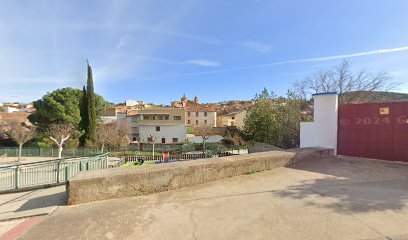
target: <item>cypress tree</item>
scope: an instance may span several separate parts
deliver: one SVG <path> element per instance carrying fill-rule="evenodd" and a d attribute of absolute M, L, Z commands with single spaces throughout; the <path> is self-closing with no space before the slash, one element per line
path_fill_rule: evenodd
<path fill-rule="evenodd" d="M 96 115 L 95 97 L 93 81 L 92 69 L 88 61 L 88 73 L 86 94 L 87 110 L 87 122 L 86 135 L 86 139 L 87 143 L 92 144 L 95 142 L 97 122 Z"/>
<path fill-rule="evenodd" d="M 84 134 L 81 136 L 80 140 L 80 144 L 81 146 L 85 146 L 86 142 L 86 139 L 87 135 L 85 134 L 87 131 L 88 122 L 88 118 L 87 93 L 85 86 L 83 86 L 83 88 L 81 100 L 80 105 L 81 103 L 80 110 L 80 114 L 81 118 L 80 125 L 80 130 L 83 131 Z"/>

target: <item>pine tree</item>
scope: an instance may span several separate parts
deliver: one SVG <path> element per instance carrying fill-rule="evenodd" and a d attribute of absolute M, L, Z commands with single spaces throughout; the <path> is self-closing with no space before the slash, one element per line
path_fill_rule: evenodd
<path fill-rule="evenodd" d="M 87 107 L 87 117 L 86 138 L 85 137 L 87 144 L 92 144 L 95 142 L 96 132 L 97 121 L 96 116 L 95 97 L 93 81 L 92 69 L 88 62 L 88 72 L 87 87 L 86 91 L 87 95 L 86 97 Z"/>
<path fill-rule="evenodd" d="M 81 146 L 85 146 L 86 142 L 86 139 L 87 135 L 85 134 L 87 130 L 88 122 L 88 112 L 87 93 L 86 88 L 84 85 L 83 87 L 80 105 L 80 114 L 81 118 L 80 125 L 80 130 L 84 133 L 81 137 L 80 140 L 80 144 Z"/>

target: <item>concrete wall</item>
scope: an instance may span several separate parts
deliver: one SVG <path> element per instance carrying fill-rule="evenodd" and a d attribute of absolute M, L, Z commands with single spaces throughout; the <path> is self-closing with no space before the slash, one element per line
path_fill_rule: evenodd
<path fill-rule="evenodd" d="M 337 135 L 338 113 L 338 95 L 335 93 L 324 93 L 320 94 L 314 94 L 314 122 L 302 122 L 300 126 L 300 147 L 323 147 L 330 148 L 334 149 L 335 155 L 337 148 Z"/>
<path fill-rule="evenodd" d="M 324 158 L 332 156 L 333 151 L 329 149 L 316 148 L 318 149 L 298 149 L 291 151 L 279 151 L 240 155 L 219 158 L 205 159 L 153 165 L 147 165 L 139 167 L 117 168 L 84 172 L 80 172 L 66 184 L 68 200 L 68 205 L 77 204 L 109 199 L 144 195 L 186 187 L 213 181 L 229 177 L 286 166 L 292 163 L 302 160 L 313 160 L 319 158 Z"/>
<path fill-rule="evenodd" d="M 247 111 L 245 110 L 241 112 L 237 114 L 236 113 L 235 120 L 235 125 L 238 129 L 242 129 L 244 125 L 244 121 L 246 117 Z"/>

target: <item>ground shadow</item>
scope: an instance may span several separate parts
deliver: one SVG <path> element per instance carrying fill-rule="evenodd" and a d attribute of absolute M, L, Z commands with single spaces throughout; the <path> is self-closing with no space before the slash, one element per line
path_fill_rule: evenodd
<path fill-rule="evenodd" d="M 66 192 L 64 191 L 65 192 L 54 193 L 54 194 L 42 196 L 30 199 L 17 209 L 16 212 L 29 210 L 41 208 L 56 206 L 66 205 Z"/>
<path fill-rule="evenodd" d="M 339 212 L 363 212 L 393 210 L 397 211 L 402 210 L 406 211 L 408 208 L 408 164 L 403 164 L 364 160 L 354 160 L 350 158 L 335 158 L 329 159 L 301 161 L 288 167 L 302 171 L 304 176 L 316 173 L 314 177 L 309 177 L 299 183 L 281 191 L 276 191 L 271 193 L 280 197 L 298 199 L 307 205 L 329 208 Z"/>

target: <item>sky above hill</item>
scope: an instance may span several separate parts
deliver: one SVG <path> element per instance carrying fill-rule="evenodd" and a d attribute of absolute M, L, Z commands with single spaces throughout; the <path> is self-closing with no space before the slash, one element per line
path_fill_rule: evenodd
<path fill-rule="evenodd" d="M 167 104 L 171 101 L 180 99 L 184 93 L 191 99 L 197 94 L 201 102 L 211 102 L 235 99 L 250 99 L 265 87 L 281 95 L 291 88 L 294 81 L 305 77 L 315 72 L 340 63 L 344 58 L 349 60 L 354 70 L 388 71 L 395 80 L 404 83 L 395 91 L 408 93 L 408 0 L 375 1 L 371 0 L 346 0 L 338 1 L 316 0 L 301 1 L 289 0 L 236 0 L 232 1 L 208 0 L 86 0 L 56 1 L 46 0 L 2 0 L 0 6 L 0 102 L 16 101 L 27 102 L 38 99 L 47 92 L 58 88 L 69 87 L 81 88 L 86 82 L 86 58 L 90 62 L 94 72 L 95 90 L 109 101 L 118 103 L 128 99 L 144 100 L 150 102 Z"/>

